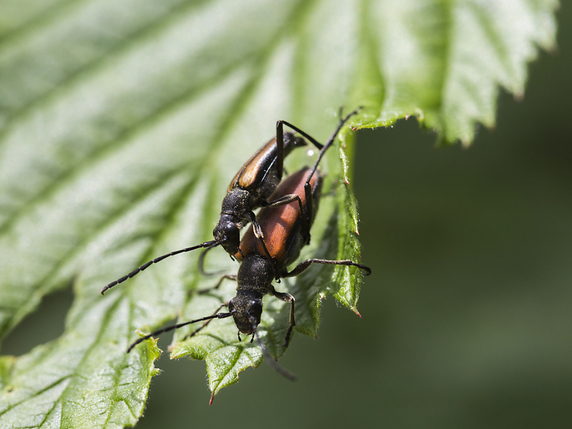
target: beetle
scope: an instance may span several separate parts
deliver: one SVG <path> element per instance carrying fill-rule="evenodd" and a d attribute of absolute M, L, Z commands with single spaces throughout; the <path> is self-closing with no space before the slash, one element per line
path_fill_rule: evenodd
<path fill-rule="evenodd" d="M 319 200 L 322 180 L 318 172 L 306 167 L 287 177 L 278 187 L 272 197 L 278 199 L 291 194 L 298 195 L 301 205 L 293 201 L 283 206 L 262 208 L 258 216 L 258 222 L 265 238 L 266 252 L 257 237 L 252 224 L 240 242 L 240 248 L 234 256 L 241 262 L 236 276 L 225 275 L 214 288 L 218 288 L 224 278 L 237 280 L 236 296 L 220 305 L 213 314 L 157 330 L 140 338 L 129 346 L 128 353 L 138 344 L 156 335 L 204 320 L 204 324 L 189 335 L 195 335 L 216 318 L 220 319 L 232 316 L 238 329 L 238 339 L 241 340 L 240 334 L 252 335 L 251 342 L 256 338 L 265 356 L 271 365 L 287 378 L 292 378 L 290 374 L 275 363 L 263 346 L 258 336 L 257 328 L 260 323 L 263 308 L 262 301 L 263 296 L 269 294 L 290 304 L 289 324 L 285 337 L 284 348 L 289 344 L 295 321 L 295 298 L 289 293 L 277 291 L 272 284 L 277 268 L 280 278 L 295 277 L 314 264 L 324 264 L 353 266 L 364 270 L 367 276 L 372 273 L 370 267 L 349 260 L 306 259 L 289 272 L 288 268 L 299 256 L 302 248 L 305 244 L 305 229 L 313 223 Z M 313 209 L 311 213 L 306 210 L 312 200 Z M 228 307 L 228 312 L 220 312 L 224 307 Z M 304 216 L 308 222 L 303 221 Z"/>
<path fill-rule="evenodd" d="M 171 252 L 151 260 L 122 277 L 110 283 L 101 290 L 102 295 L 109 289 L 131 278 L 151 265 L 172 256 L 201 248 L 205 249 L 199 260 L 199 269 L 201 273 L 205 274 L 203 267 L 204 258 L 208 250 L 220 245 L 234 258 L 240 251 L 240 230 L 250 223 L 254 226 L 254 234 L 261 243 L 263 253 L 271 259 L 268 251 L 265 247 L 264 236 L 253 210 L 262 207 L 277 207 L 296 201 L 302 210 L 302 203 L 299 196 L 295 194 L 284 194 L 279 197 L 271 197 L 282 178 L 284 171 L 284 158 L 296 148 L 307 145 L 306 139 L 289 132 L 284 132 L 284 126 L 287 126 L 309 140 L 320 152 L 307 179 L 307 188 L 325 152 L 333 143 L 337 135 L 345 123 L 362 108 L 358 108 L 344 117 L 340 108 L 340 120 L 335 130 L 323 146 L 312 137 L 297 127 L 286 121 L 280 119 L 276 125 L 276 137 L 268 142 L 248 160 L 231 181 L 221 206 L 221 212 L 219 220 L 213 231 L 214 240 Z M 304 238 L 307 244 L 310 240 L 310 229 L 308 224 L 304 231 Z M 275 278 L 278 279 L 278 268 L 274 267 Z M 306 210 L 311 212 L 311 198 L 310 203 Z M 307 216 L 302 221 L 306 222 Z"/>

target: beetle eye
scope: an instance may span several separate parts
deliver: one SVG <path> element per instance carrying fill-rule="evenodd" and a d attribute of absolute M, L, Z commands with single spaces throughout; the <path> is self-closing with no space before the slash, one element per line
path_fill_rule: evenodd
<path fill-rule="evenodd" d="M 223 230 L 227 240 L 231 237 L 235 236 L 239 234 L 239 230 L 236 224 L 233 222 L 227 221 L 224 225 Z"/>
<path fill-rule="evenodd" d="M 262 306 L 259 302 L 253 301 L 251 301 L 251 303 L 249 311 L 250 314 L 255 317 L 259 320 L 262 312 Z"/>

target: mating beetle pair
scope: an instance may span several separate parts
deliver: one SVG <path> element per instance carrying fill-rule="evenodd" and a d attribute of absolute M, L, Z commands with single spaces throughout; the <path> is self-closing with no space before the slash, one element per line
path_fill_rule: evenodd
<path fill-rule="evenodd" d="M 238 281 L 236 296 L 223 304 L 211 315 L 158 330 L 135 341 L 127 351 L 148 338 L 183 326 L 202 321 L 206 322 L 190 335 L 194 335 L 215 318 L 224 318 L 232 316 L 239 331 L 257 339 L 265 356 L 269 357 L 260 340 L 257 331 L 262 311 L 262 297 L 268 293 L 290 304 L 290 321 L 285 340 L 285 347 L 288 343 L 295 323 L 294 314 L 294 297 L 287 293 L 276 291 L 271 283 L 273 279 L 296 276 L 315 263 L 354 266 L 364 270 L 368 274 L 372 271 L 367 267 L 349 260 L 308 259 L 297 265 L 291 272 L 286 268 L 299 257 L 301 248 L 310 241 L 310 228 L 313 222 L 319 201 L 322 180 L 316 168 L 326 150 L 332 145 L 340 129 L 357 110 L 341 119 L 335 131 L 324 145 L 285 121 L 278 121 L 276 138 L 268 142 L 245 164 L 232 181 L 222 205 L 221 217 L 213 232 L 215 240 L 172 252 L 150 261 L 123 277 L 111 283 L 102 289 L 101 293 L 135 275 L 149 266 L 170 256 L 204 247 L 200 260 L 201 272 L 204 255 L 211 248 L 220 245 L 233 257 L 241 262 L 237 275 L 227 275 L 222 277 Z M 306 167 L 282 180 L 284 158 L 295 148 L 307 144 L 304 139 L 282 131 L 285 124 L 311 141 L 321 151 L 313 168 Z M 289 378 L 294 377 L 278 366 L 272 359 L 267 359 L 277 370 Z M 249 222 L 253 223 L 240 242 L 239 231 Z M 263 207 L 256 217 L 252 211 L 261 206 Z M 228 312 L 221 313 L 222 307 L 228 307 Z"/>
<path fill-rule="evenodd" d="M 220 219 L 213 231 L 214 240 L 168 253 L 152 260 L 137 268 L 128 274 L 110 283 L 101 290 L 102 295 L 109 289 L 127 280 L 152 265 L 172 256 L 201 248 L 205 248 L 200 264 L 202 272 L 202 262 L 206 251 L 221 244 L 232 257 L 239 251 L 240 238 L 239 234 L 241 229 L 251 221 L 254 225 L 256 237 L 261 238 L 260 230 L 253 210 L 262 207 L 276 207 L 297 200 L 301 208 L 300 198 L 296 195 L 290 195 L 268 201 L 282 179 L 284 158 L 295 148 L 307 145 L 305 140 L 288 132 L 284 133 L 283 129 L 285 125 L 307 138 L 320 152 L 310 175 L 312 177 L 325 152 L 333 143 L 338 133 L 349 118 L 357 113 L 359 108 L 341 119 L 336 129 L 325 144 L 321 144 L 302 130 L 283 120 L 278 121 L 276 127 L 276 137 L 267 143 L 245 163 L 231 182 L 222 203 Z M 309 242 L 309 225 L 307 225 L 307 242 Z M 311 212 L 311 207 L 307 209 Z"/>

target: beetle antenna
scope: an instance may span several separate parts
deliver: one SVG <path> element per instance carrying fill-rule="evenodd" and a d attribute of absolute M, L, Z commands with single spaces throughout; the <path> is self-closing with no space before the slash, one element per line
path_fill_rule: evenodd
<path fill-rule="evenodd" d="M 154 331 L 147 335 L 140 338 L 131 344 L 125 353 L 129 353 L 135 346 L 144 341 L 154 336 L 173 330 L 183 327 L 187 325 L 202 321 L 209 320 L 217 318 L 221 319 L 223 318 L 230 317 L 232 313 L 217 313 L 212 315 L 189 321 L 174 325 Z"/>
<path fill-rule="evenodd" d="M 151 265 L 159 262 L 169 257 L 182 253 L 189 252 L 196 249 L 201 248 L 207 248 L 207 250 L 213 247 L 217 246 L 222 243 L 216 241 L 215 239 L 211 241 L 205 242 L 198 245 L 174 251 L 156 258 L 146 263 L 124 276 L 110 283 L 101 290 L 102 295 L 109 289 L 123 282 L 149 267 Z"/>
<path fill-rule="evenodd" d="M 213 276 L 218 275 L 224 272 L 226 270 L 221 270 L 210 272 L 206 272 L 204 266 L 204 264 L 207 252 L 218 245 L 222 243 L 221 242 L 217 242 L 217 244 L 206 248 L 201 254 L 199 258 L 198 265 L 199 272 L 202 276 L 209 277 Z"/>
<path fill-rule="evenodd" d="M 292 381 L 296 381 L 297 377 L 293 374 L 285 369 L 277 363 L 264 346 L 257 331 L 257 327 L 256 323 L 253 323 L 253 333 L 260 348 L 263 354 L 269 365 L 280 374 L 286 378 Z"/>
<path fill-rule="evenodd" d="M 340 118 L 338 126 L 323 146 L 312 169 L 311 173 L 309 177 L 312 177 L 316 170 L 322 158 L 327 150 L 334 142 L 336 137 L 342 128 L 350 118 L 358 113 L 362 109 L 362 105 L 344 117 L 342 116 L 343 108 L 342 106 L 339 112 Z"/>

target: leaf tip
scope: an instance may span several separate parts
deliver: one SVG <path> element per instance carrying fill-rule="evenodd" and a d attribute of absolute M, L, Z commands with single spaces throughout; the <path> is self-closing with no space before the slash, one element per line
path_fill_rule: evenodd
<path fill-rule="evenodd" d="M 515 101 L 518 102 L 522 102 L 524 99 L 524 91 L 520 90 L 519 91 L 515 91 L 515 92 L 513 95 Z"/>

